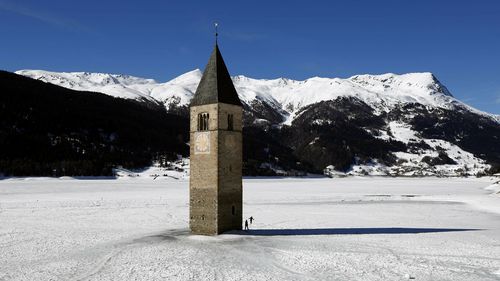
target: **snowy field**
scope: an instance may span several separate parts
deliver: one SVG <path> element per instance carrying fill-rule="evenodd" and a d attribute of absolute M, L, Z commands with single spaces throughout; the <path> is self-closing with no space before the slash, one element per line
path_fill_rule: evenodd
<path fill-rule="evenodd" d="M 444 178 L 407 179 L 373 178 L 311 179 L 244 179 L 244 216 L 256 218 L 251 231 L 210 237 L 190 235 L 188 231 L 188 182 L 184 180 L 140 178 L 111 180 L 41 179 L 0 179 L 0 280 L 409 280 L 500 280 L 500 190 L 492 178 L 472 179 Z"/>

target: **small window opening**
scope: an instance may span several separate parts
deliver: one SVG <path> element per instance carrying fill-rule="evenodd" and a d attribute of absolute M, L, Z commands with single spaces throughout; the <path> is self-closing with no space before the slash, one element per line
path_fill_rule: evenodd
<path fill-rule="evenodd" d="M 228 114 L 228 130 L 232 131 L 233 129 L 233 114 Z"/>
<path fill-rule="evenodd" d="M 232 206 L 232 215 L 235 215 L 235 206 Z"/>
<path fill-rule="evenodd" d="M 209 130 L 209 114 L 207 113 L 200 113 L 198 114 L 197 123 L 197 130 L 200 131 L 205 131 Z"/>

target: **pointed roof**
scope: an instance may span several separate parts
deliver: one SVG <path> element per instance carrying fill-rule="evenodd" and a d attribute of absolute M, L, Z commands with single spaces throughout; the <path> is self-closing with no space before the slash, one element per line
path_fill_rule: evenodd
<path fill-rule="evenodd" d="M 191 102 L 190 106 L 194 106 L 217 103 L 224 103 L 242 106 L 242 104 L 235 89 L 228 71 L 218 47 L 217 42 L 211 55 L 195 94 Z"/>

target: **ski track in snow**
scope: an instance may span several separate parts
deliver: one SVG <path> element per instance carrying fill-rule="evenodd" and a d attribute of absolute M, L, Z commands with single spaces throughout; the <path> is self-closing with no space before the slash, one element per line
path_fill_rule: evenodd
<path fill-rule="evenodd" d="M 252 233 L 237 232 L 211 237 L 191 235 L 188 229 L 188 180 L 137 178 L 124 178 L 116 180 L 36 179 L 0 179 L 0 280 L 313 280 L 498 280 L 500 276 L 500 198 L 493 178 L 375 178 L 330 179 L 318 178 L 244 179 L 244 217 L 255 216 Z"/>

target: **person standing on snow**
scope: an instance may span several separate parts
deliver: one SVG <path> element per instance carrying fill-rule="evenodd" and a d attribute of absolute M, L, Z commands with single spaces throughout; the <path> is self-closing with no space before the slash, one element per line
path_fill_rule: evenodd
<path fill-rule="evenodd" d="M 250 224 L 252 224 L 254 220 L 253 216 L 252 216 L 248 219 L 250 220 Z"/>
<path fill-rule="evenodd" d="M 244 227 L 245 230 L 249 230 L 248 224 L 248 220 L 245 220 L 245 229 Z"/>

